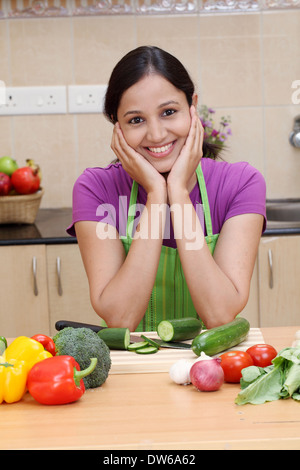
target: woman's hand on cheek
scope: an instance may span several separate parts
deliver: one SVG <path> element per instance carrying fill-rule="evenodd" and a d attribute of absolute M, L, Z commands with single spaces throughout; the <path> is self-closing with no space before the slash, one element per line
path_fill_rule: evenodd
<path fill-rule="evenodd" d="M 204 131 L 199 117 L 194 106 L 191 106 L 191 123 L 189 133 L 180 153 L 168 177 L 168 184 L 179 184 L 184 187 L 188 187 L 187 186 L 196 169 L 199 164 L 203 154 L 203 141 Z"/>
<path fill-rule="evenodd" d="M 164 178 L 159 173 L 143 156 L 136 151 L 127 143 L 120 127 L 119 123 L 115 123 L 112 139 L 111 147 L 115 154 L 122 164 L 124 170 L 128 173 L 131 178 L 144 187 L 147 193 L 154 191 L 156 187 L 165 187 L 166 185 Z"/>

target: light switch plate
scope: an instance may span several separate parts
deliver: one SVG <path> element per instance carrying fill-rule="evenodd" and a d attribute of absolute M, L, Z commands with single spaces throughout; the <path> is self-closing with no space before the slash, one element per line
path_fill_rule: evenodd
<path fill-rule="evenodd" d="M 5 87 L 4 98 L 4 104 L 3 101 L 3 96 L 0 105 L 0 115 L 6 115 L 11 116 L 15 115 L 64 114 L 67 112 L 67 95 L 65 86 L 38 86 L 36 87 Z"/>
<path fill-rule="evenodd" d="M 68 109 L 69 113 L 73 114 L 82 113 L 102 113 L 103 109 L 104 99 L 107 87 L 107 85 L 69 85 L 68 88 Z"/>

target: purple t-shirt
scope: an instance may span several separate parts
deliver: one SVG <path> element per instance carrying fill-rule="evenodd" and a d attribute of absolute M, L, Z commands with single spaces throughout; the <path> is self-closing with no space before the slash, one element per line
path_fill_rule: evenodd
<path fill-rule="evenodd" d="M 258 213 L 265 217 L 263 231 L 266 226 L 266 187 L 264 178 L 259 171 L 246 162 L 232 163 L 203 158 L 201 164 L 206 186 L 210 208 L 213 232 L 215 234 L 219 233 L 225 221 L 234 216 L 247 213 Z M 70 235 L 76 236 L 74 224 L 79 221 L 102 221 L 114 226 L 120 235 L 126 235 L 126 224 L 132 184 L 132 180 L 122 167 L 121 163 L 115 163 L 103 168 L 88 168 L 81 174 L 75 183 L 73 191 L 73 216 L 72 223 L 67 230 Z M 190 198 L 195 208 L 202 202 L 198 182 L 190 193 Z M 147 194 L 143 187 L 139 186 L 137 198 L 137 209 L 141 210 L 146 203 Z M 168 235 L 164 240 L 163 244 L 167 246 L 176 247 L 172 226 L 170 219 Z M 203 227 L 203 218 L 199 217 Z M 206 236 L 205 226 L 203 228 Z"/>

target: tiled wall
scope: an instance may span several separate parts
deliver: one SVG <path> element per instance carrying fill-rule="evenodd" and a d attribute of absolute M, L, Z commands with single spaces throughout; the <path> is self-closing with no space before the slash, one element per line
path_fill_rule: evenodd
<path fill-rule="evenodd" d="M 300 104 L 292 104 L 292 83 L 300 78 L 300 9 L 237 14 L 142 16 L 137 15 L 81 17 L 2 19 L 0 23 L 0 79 L 10 86 L 93 84 L 106 84 L 115 63 L 129 50 L 144 43 L 157 45 L 176 55 L 188 68 L 195 82 L 201 102 L 216 108 L 218 116 L 231 114 L 233 135 L 229 142 L 229 149 L 223 156 L 230 161 L 246 160 L 258 168 L 267 177 L 267 198 L 300 198 L 300 149 L 293 148 L 288 141 L 294 117 L 300 113 Z M 12 155 L 21 165 L 27 157 L 34 158 L 41 166 L 44 177 L 43 184 L 45 191 L 42 207 L 71 207 L 72 186 L 76 178 L 86 166 L 107 165 L 114 157 L 110 149 L 111 125 L 100 115 L 66 115 L 0 117 L 0 155 Z"/>

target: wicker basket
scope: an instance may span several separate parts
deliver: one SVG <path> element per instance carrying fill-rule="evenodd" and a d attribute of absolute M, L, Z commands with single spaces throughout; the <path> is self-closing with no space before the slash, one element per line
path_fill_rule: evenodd
<path fill-rule="evenodd" d="M 23 195 L 1 196 L 0 199 L 0 224 L 33 224 L 35 221 L 44 191 L 42 188 L 35 193 L 28 195 Z"/>

